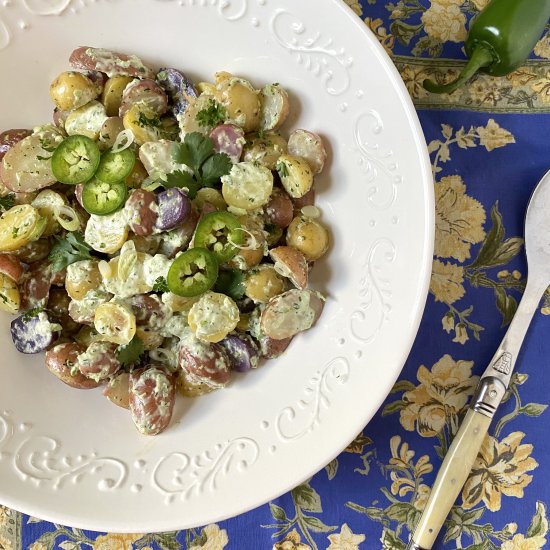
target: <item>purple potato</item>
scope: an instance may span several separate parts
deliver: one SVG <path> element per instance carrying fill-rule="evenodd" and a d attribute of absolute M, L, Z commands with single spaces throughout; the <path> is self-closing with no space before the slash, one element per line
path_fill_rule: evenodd
<path fill-rule="evenodd" d="M 210 137 L 213 141 L 215 151 L 219 153 L 224 153 L 228 155 L 233 163 L 235 164 L 239 162 L 242 155 L 243 149 L 245 143 L 244 130 L 241 128 L 232 124 L 222 124 L 218 126 L 211 132 Z"/>
<path fill-rule="evenodd" d="M 41 352 L 48 348 L 57 336 L 53 329 L 53 327 L 49 320 L 48 315 L 43 311 L 34 316 L 30 317 L 23 315 L 12 321 L 11 326 L 11 334 L 14 345 L 19 352 L 26 354 L 33 354 Z"/>
<path fill-rule="evenodd" d="M 158 217 L 156 223 L 156 227 L 163 231 L 169 230 L 174 228 L 181 224 L 189 215 L 191 211 L 191 202 L 185 193 L 181 190 L 177 188 L 171 188 L 158 194 L 157 199 L 159 210 Z"/>
<path fill-rule="evenodd" d="M 259 356 L 259 351 L 257 346 L 252 338 L 245 334 L 230 334 L 218 344 L 222 346 L 229 358 L 232 370 L 238 372 L 246 372 L 258 366 Z"/>
<path fill-rule="evenodd" d="M 188 79 L 184 73 L 172 68 L 162 68 L 157 75 L 157 81 L 170 98 L 172 105 L 172 111 L 174 115 L 180 115 L 186 110 L 189 104 L 189 99 L 198 97 L 198 93 L 192 82 Z"/>

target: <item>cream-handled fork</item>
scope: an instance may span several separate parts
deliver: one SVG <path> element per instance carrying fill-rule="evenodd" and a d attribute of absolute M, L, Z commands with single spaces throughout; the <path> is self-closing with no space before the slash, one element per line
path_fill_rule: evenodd
<path fill-rule="evenodd" d="M 445 457 L 437 476 L 427 504 L 406 550 L 431 550 L 444 522 L 469 475 L 495 413 L 502 400 L 510 382 L 515 363 L 531 321 L 543 294 L 550 285 L 550 172 L 547 172 L 537 186 L 528 205 L 525 223 L 525 246 L 528 268 L 528 277 L 525 291 L 516 313 L 505 336 L 493 358 L 480 380 L 468 411 Z"/>

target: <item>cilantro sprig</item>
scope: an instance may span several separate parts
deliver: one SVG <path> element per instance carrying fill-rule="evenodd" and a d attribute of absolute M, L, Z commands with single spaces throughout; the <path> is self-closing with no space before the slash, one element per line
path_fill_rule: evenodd
<path fill-rule="evenodd" d="M 118 347 L 116 351 L 116 355 L 118 359 L 122 366 L 130 366 L 136 363 L 138 363 L 145 352 L 144 344 L 138 336 L 134 336 L 132 340 L 128 344 Z"/>
<path fill-rule="evenodd" d="M 6 211 L 10 209 L 14 206 L 15 202 L 15 195 L 13 194 L 9 194 L 3 197 L 0 197 L 0 210 L 2 211 Z"/>
<path fill-rule="evenodd" d="M 197 191 L 203 187 L 211 187 L 218 183 L 222 176 L 229 174 L 232 166 L 231 160 L 227 154 L 215 152 L 212 139 L 196 131 L 185 136 L 183 143 L 174 144 L 172 155 L 174 161 L 179 164 L 184 164 L 191 169 L 192 173 L 179 170 L 168 174 L 164 186 L 168 188 L 178 187 L 188 189 L 188 194 L 191 199 L 195 198 Z"/>
<path fill-rule="evenodd" d="M 92 257 L 90 253 L 91 249 L 84 240 L 83 234 L 76 232 L 72 232 L 67 234 L 64 238 L 55 235 L 56 242 L 53 247 L 48 258 L 51 264 L 53 272 L 57 272 L 61 271 L 68 266 L 78 261 L 91 259 Z"/>
<path fill-rule="evenodd" d="M 224 122 L 226 118 L 226 109 L 214 99 L 210 99 L 207 107 L 199 111 L 196 116 L 196 119 L 200 127 L 214 127 Z"/>

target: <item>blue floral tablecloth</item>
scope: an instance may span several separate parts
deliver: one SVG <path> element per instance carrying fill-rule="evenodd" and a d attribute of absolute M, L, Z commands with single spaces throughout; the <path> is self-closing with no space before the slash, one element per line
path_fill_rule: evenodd
<path fill-rule="evenodd" d="M 533 57 L 523 68 L 500 80 L 482 76 L 450 96 L 431 96 L 420 86 L 425 77 L 456 75 L 464 58 L 463 45 L 469 20 L 489 0 L 345 0 L 393 56 L 417 108 L 429 147 L 434 173 L 436 205 L 436 244 L 430 293 L 421 328 L 400 380 L 375 418 L 343 453 L 309 481 L 269 504 L 230 520 L 192 530 L 158 534 L 101 534 L 52 524 L 0 507 L 0 550 L 93 549 L 97 550 L 168 549 L 220 550 L 403 549 L 427 499 L 432 482 L 482 371 L 492 356 L 515 310 L 525 284 L 526 269 L 522 237 L 524 212 L 531 191 L 550 164 L 550 32 L 539 41 Z M 441 534 L 437 548 L 536 550 L 546 547 L 550 493 L 550 449 L 546 412 L 550 399 L 550 294 L 546 295 L 533 322 L 510 389 L 478 457 L 473 470 Z"/>

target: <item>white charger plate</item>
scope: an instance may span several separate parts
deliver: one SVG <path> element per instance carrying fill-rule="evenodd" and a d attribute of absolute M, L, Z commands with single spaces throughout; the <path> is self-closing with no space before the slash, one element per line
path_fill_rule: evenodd
<path fill-rule="evenodd" d="M 423 135 L 408 94 L 388 56 L 363 23 L 339 0 L 3 0 L 0 15 L 0 65 L 4 77 L 0 92 L 0 118 L 3 129 L 32 126 L 50 120 L 49 84 L 59 72 L 68 69 L 68 55 L 78 45 L 98 46 L 135 54 L 157 66 L 175 66 L 198 80 L 210 80 L 214 72 L 223 69 L 248 78 L 258 85 L 277 80 L 292 94 L 292 114 L 285 129 L 304 128 L 319 132 L 330 146 L 330 161 L 317 183 L 318 201 L 334 241 L 328 257 L 315 267 L 312 285 L 328 295 L 327 306 L 316 328 L 297 338 L 284 356 L 247 375 L 237 377 L 228 389 L 194 400 L 179 399 L 170 428 L 158 437 L 142 437 L 134 428 L 127 411 L 114 407 L 98 391 L 77 391 L 63 385 L 43 368 L 43 357 L 24 357 L 12 348 L 7 315 L 0 320 L 0 502 L 34 516 L 81 528 L 125 532 L 181 529 L 227 518 L 266 502 L 299 484 L 334 458 L 372 418 L 400 373 L 417 331 L 427 293 L 432 259 L 434 218 L 431 170 Z"/>

